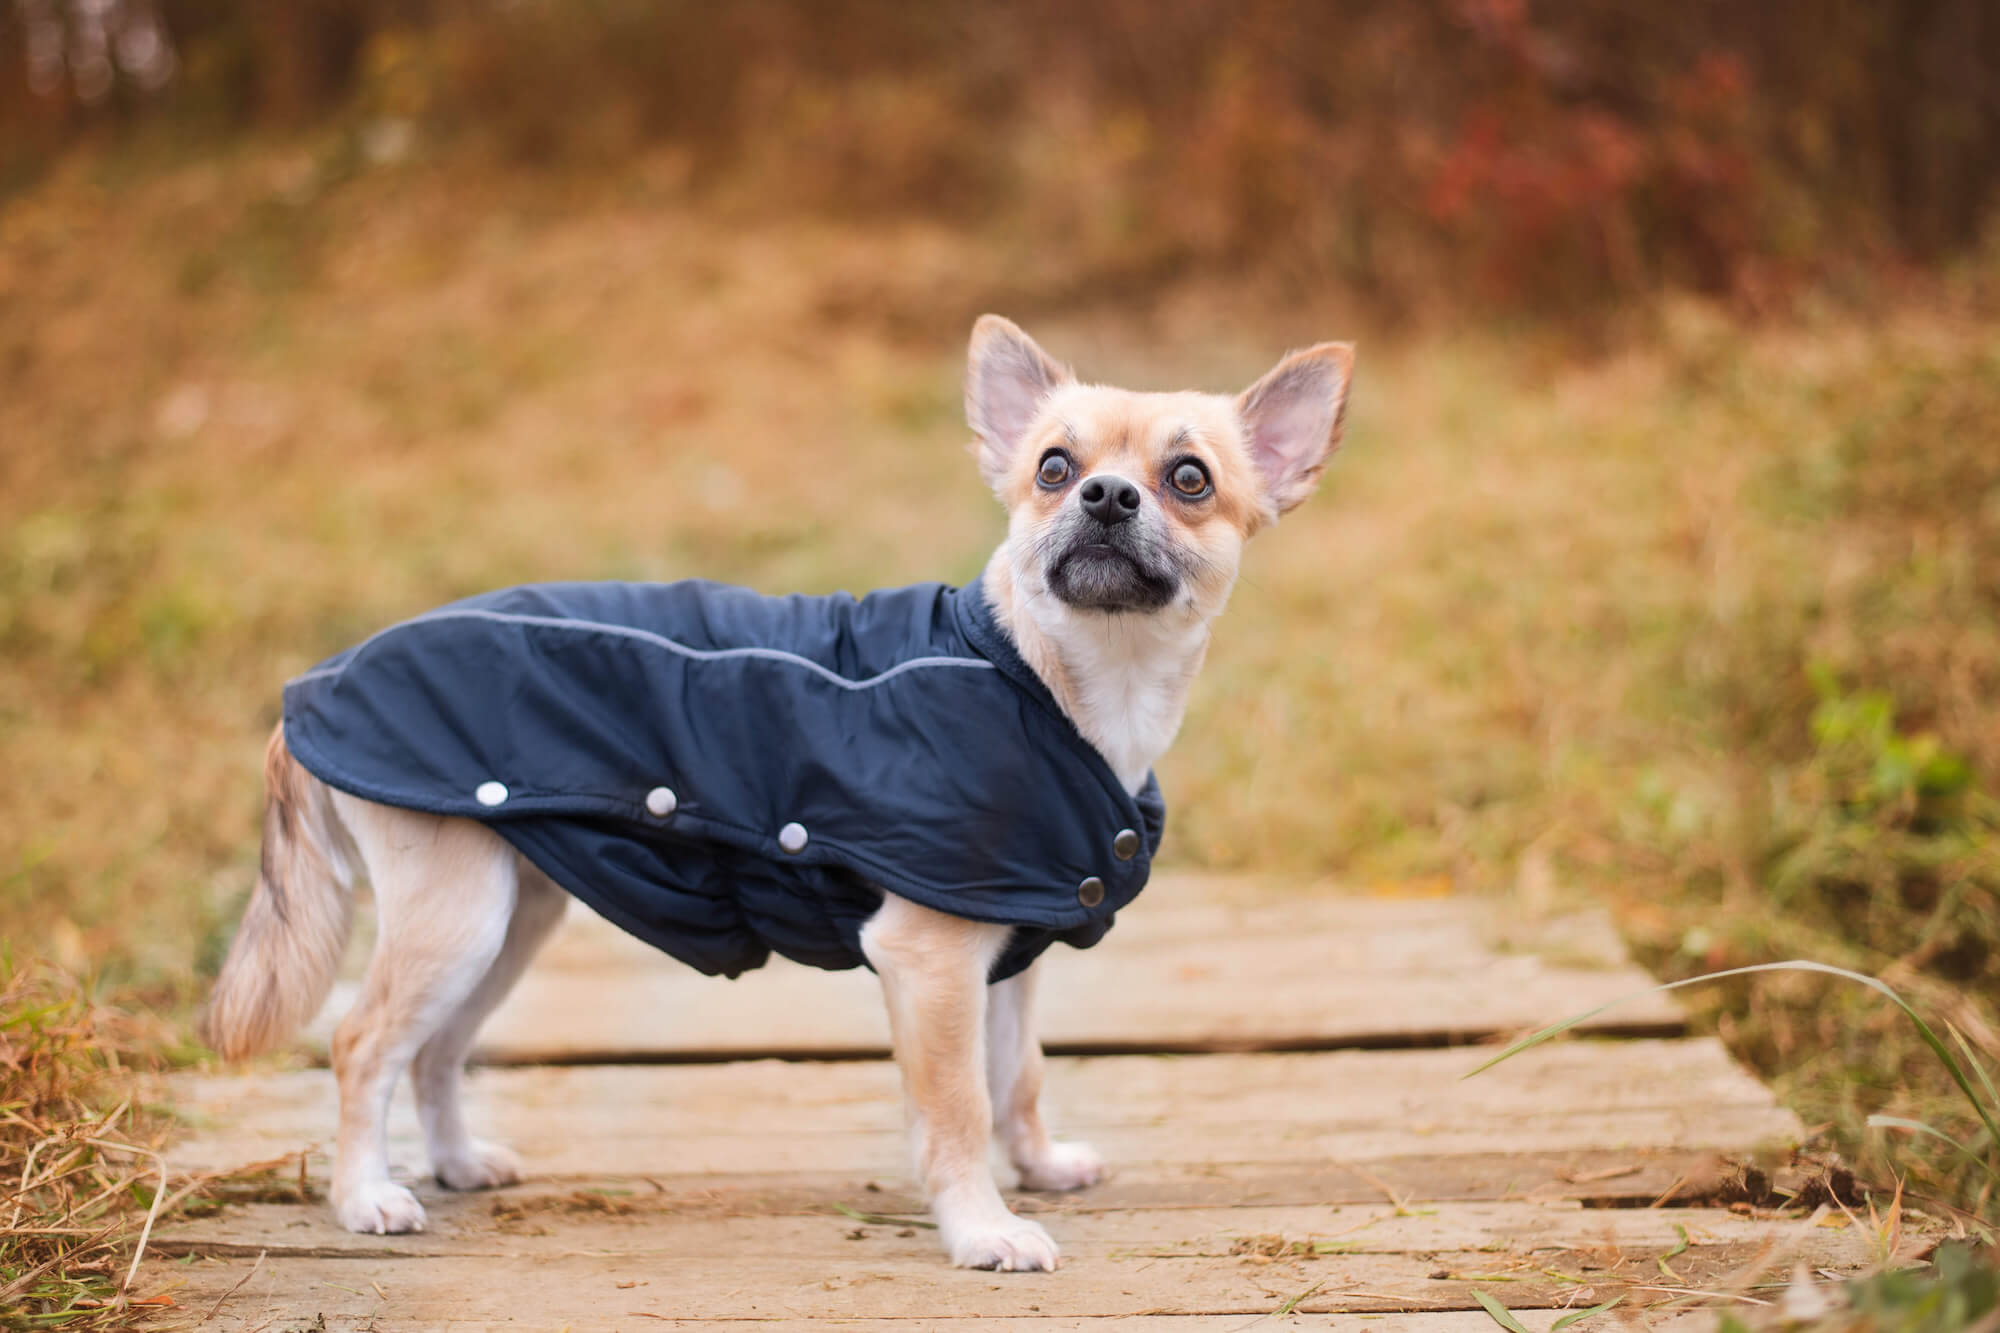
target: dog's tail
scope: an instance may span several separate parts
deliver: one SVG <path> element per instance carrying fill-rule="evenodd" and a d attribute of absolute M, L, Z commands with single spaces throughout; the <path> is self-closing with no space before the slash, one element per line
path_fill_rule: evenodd
<path fill-rule="evenodd" d="M 348 861 L 328 788 L 301 766 L 286 748 L 281 723 L 268 742 L 265 767 L 266 803 L 259 879 L 212 992 L 203 1022 L 204 1037 L 225 1059 L 239 1059 L 273 1048 L 313 1017 L 328 995 L 351 929 L 353 868 Z"/>

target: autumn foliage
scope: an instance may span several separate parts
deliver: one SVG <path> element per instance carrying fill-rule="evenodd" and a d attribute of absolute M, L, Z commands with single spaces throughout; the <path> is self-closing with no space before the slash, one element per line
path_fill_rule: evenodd
<path fill-rule="evenodd" d="M 1143 287 L 1199 269 L 1269 271 L 1293 284 L 1371 297 L 1390 314 L 1419 305 L 1583 310 L 1663 288 L 1694 289 L 1756 303 L 1812 283 L 1951 259 L 1985 236 L 2000 149 L 2000 23 L 1980 1 L 1779 0 L 1762 5 L 1464 0 L 1438 5 L 1182 0 L 953 0 L 919 7 L 879 0 L 650 3 L 646 0 L 437 0 L 415 5 L 379 0 L 120 0 L 109 12 L 155 14 L 173 43 L 173 77 L 0 79 L 1 179 L 20 182 L 65 141 L 168 124 L 184 146 L 249 128 L 330 126 L 385 145 L 469 142 L 532 169 L 617 171 L 662 156 L 690 182 L 754 211 L 932 215 L 989 226 L 1029 246 L 1052 288 Z M 43 0 L 0 12 L 0 69 L 21 69 L 86 7 Z"/>

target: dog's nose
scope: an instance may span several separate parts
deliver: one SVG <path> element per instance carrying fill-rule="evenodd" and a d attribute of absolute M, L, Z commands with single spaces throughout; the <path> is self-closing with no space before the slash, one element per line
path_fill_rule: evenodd
<path fill-rule="evenodd" d="M 1087 514 L 1108 526 L 1124 522 L 1138 513 L 1141 503 L 1141 493 L 1134 484 L 1117 475 L 1105 475 L 1088 479 L 1080 489 L 1079 496 L 1082 507 Z"/>

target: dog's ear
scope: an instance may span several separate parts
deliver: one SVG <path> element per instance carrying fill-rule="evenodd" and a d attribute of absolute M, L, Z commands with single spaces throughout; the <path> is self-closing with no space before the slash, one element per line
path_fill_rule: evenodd
<path fill-rule="evenodd" d="M 1235 400 L 1246 442 L 1264 482 L 1265 493 L 1274 514 L 1286 513 L 1308 497 L 1340 440 L 1354 356 L 1352 343 L 1324 343 L 1291 354 Z"/>
<path fill-rule="evenodd" d="M 981 474 L 996 489 L 1000 486 L 1010 459 L 1023 440 L 1044 396 L 1074 379 L 1069 369 L 1054 361 L 1022 330 L 1003 317 L 986 313 L 975 322 L 969 346 L 965 396 L 967 422 L 977 436 L 976 451 Z"/>

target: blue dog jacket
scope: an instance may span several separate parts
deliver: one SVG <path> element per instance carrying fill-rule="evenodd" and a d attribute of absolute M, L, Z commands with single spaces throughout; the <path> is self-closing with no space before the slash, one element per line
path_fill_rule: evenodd
<path fill-rule="evenodd" d="M 1151 776 L 1135 799 L 1067 718 L 1000 629 L 980 588 L 924 584 L 869 594 L 774 598 L 711 582 L 533 584 L 457 602 L 385 630 L 288 683 L 284 701 L 285 742 L 296 759 L 328 785 L 383 804 L 483 821 L 574 896 L 625 930 L 705 973 L 737 976 L 777 954 L 831 970 L 864 964 L 858 933 L 887 890 L 947 914 L 1016 927 L 992 979 L 1018 973 L 1055 941 L 1090 947 L 1143 887 L 1164 825 L 1164 804 Z"/>

